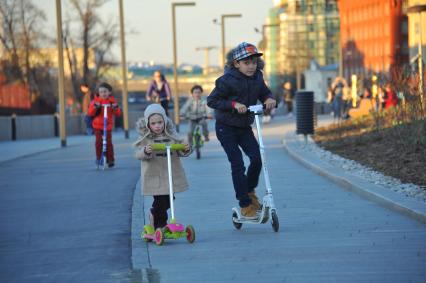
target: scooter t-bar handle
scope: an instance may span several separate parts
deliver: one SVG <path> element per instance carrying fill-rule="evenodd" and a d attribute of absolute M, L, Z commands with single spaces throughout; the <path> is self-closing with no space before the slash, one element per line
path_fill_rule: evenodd
<path fill-rule="evenodd" d="M 166 149 L 167 144 L 163 143 L 155 143 L 151 145 L 151 146 L 154 151 L 165 151 Z M 185 144 L 180 144 L 181 143 L 177 144 L 170 144 L 170 149 L 176 151 L 186 150 L 185 149 Z"/>
<path fill-rule="evenodd" d="M 262 104 L 256 104 L 258 105 L 253 105 L 248 107 L 248 109 L 249 111 L 254 113 L 255 114 L 261 114 L 263 113 L 264 105 Z"/>

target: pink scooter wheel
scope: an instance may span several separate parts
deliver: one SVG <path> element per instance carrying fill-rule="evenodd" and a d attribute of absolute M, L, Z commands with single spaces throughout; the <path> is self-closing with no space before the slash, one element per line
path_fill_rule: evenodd
<path fill-rule="evenodd" d="M 157 228 L 154 235 L 155 241 L 155 242 L 158 246 L 162 245 L 164 241 L 164 237 L 163 230 L 161 228 Z"/>
<path fill-rule="evenodd" d="M 189 243 L 193 243 L 195 240 L 195 231 L 192 225 L 188 225 L 185 230 L 186 234 L 186 238 Z"/>

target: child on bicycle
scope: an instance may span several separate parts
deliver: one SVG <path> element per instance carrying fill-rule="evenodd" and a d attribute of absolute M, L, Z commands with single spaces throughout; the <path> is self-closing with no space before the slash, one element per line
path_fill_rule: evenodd
<path fill-rule="evenodd" d="M 192 146 L 193 137 L 193 133 L 195 128 L 197 124 L 201 125 L 204 138 L 205 141 L 209 141 L 209 134 L 208 127 L 206 119 L 210 117 L 210 110 L 207 104 L 206 99 L 202 96 L 203 92 L 203 88 L 199 85 L 194 85 L 191 89 L 191 95 L 188 99 L 183 106 L 181 110 L 181 115 L 190 120 L 190 125 L 188 135 L 188 141 Z"/>
<path fill-rule="evenodd" d="M 228 53 L 224 75 L 218 78 L 215 83 L 215 87 L 207 99 L 209 107 L 215 109 L 216 127 L 216 134 L 231 164 L 232 178 L 234 187 L 241 211 L 241 215 L 247 218 L 256 218 L 256 212 L 261 206 L 255 192 L 258 182 L 262 164 L 260 154 L 259 145 L 253 133 L 251 126 L 254 121 L 254 114 L 247 112 L 248 106 L 256 104 L 259 99 L 267 110 L 275 108 L 276 103 L 271 92 L 264 82 L 262 71 L 264 64 L 260 57 L 264 54 L 258 52 L 257 47 L 244 41 Z M 251 161 L 246 173 L 241 148 Z"/>
<path fill-rule="evenodd" d="M 172 122 L 166 115 L 164 108 L 158 104 L 150 104 L 144 112 L 144 117 L 138 120 L 136 126 L 140 136 L 134 145 L 137 147 L 135 157 L 142 161 L 142 179 L 143 194 L 146 196 L 150 195 L 154 198 L 150 212 L 150 221 L 155 229 L 165 227 L 167 223 L 168 216 L 167 212 L 170 207 L 167 158 L 166 153 L 154 152 L 151 145 L 155 143 L 181 143 L 182 139 L 177 135 L 176 130 Z M 180 157 L 187 156 L 191 153 L 191 147 L 185 143 L 185 151 L 171 152 L 171 163 L 173 171 L 173 189 L 175 193 L 182 192 L 188 189 L 188 185 L 184 170 L 181 164 Z"/>
<path fill-rule="evenodd" d="M 112 95 L 112 86 L 106 82 L 102 82 L 98 87 L 98 93 L 91 102 L 89 106 L 88 112 L 88 116 L 93 117 L 92 125 L 96 139 L 95 143 L 96 155 L 96 164 L 100 165 L 102 153 L 102 140 L 104 128 L 104 105 L 108 105 L 107 110 L 107 133 L 106 131 L 107 149 L 106 156 L 108 167 L 113 167 L 115 162 L 113 145 L 112 140 L 113 116 L 121 116 L 121 110 L 118 105 L 115 99 Z"/>

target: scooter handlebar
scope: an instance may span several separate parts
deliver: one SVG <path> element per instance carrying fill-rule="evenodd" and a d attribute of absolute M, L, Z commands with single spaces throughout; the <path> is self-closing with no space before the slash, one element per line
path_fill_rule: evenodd
<path fill-rule="evenodd" d="M 257 105 L 252 105 L 248 107 L 248 111 L 256 113 L 262 113 L 265 108 L 265 105 L 263 104 L 255 104 Z"/>
<path fill-rule="evenodd" d="M 259 115 L 263 114 L 266 108 L 266 105 L 264 104 L 255 104 L 257 105 L 252 105 L 247 107 L 247 110 L 246 114 L 248 114 L 250 112 L 254 113 L 255 115 Z M 276 103 L 275 108 L 279 107 L 277 105 Z M 235 109 L 232 110 L 235 111 Z"/>
<path fill-rule="evenodd" d="M 167 144 L 163 143 L 155 143 L 151 145 L 151 146 L 154 151 L 165 151 L 166 149 Z M 186 150 L 185 149 L 185 144 L 177 143 L 175 144 L 170 144 L 170 149 L 176 151 Z"/>

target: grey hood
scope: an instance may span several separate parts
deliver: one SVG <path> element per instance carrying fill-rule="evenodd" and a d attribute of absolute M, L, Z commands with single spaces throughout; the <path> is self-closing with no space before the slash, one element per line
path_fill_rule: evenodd
<path fill-rule="evenodd" d="M 144 110 L 144 117 L 139 119 L 136 123 L 136 129 L 139 134 L 139 138 L 134 144 L 134 146 L 139 146 L 146 137 L 154 138 L 154 134 L 151 131 L 148 126 L 148 120 L 150 116 L 154 114 L 158 114 L 162 116 L 165 123 L 165 128 L 164 133 L 168 136 L 175 140 L 176 142 L 181 143 L 183 140 L 178 135 L 175 127 L 172 121 L 166 115 L 165 111 L 161 105 L 157 104 L 151 104 Z"/>

